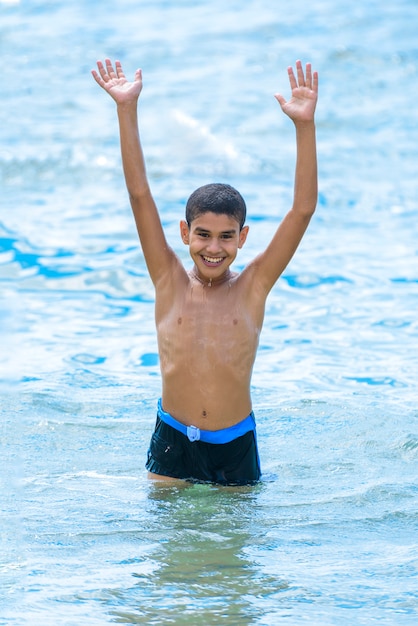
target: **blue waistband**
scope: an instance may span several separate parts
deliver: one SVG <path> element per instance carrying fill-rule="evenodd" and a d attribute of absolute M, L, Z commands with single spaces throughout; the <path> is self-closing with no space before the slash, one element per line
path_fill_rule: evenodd
<path fill-rule="evenodd" d="M 174 418 L 168 413 L 163 410 L 161 399 L 158 399 L 158 415 L 163 422 L 179 431 L 189 438 L 191 442 L 200 440 L 207 443 L 213 443 L 217 444 L 228 443 L 250 431 L 255 431 L 256 426 L 253 412 L 240 422 L 234 425 L 224 429 L 213 431 L 203 430 L 193 426 L 187 426 Z"/>

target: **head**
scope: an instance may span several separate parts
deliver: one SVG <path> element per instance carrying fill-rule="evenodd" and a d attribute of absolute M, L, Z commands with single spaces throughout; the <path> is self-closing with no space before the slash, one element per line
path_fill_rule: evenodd
<path fill-rule="evenodd" d="M 186 204 L 186 220 L 189 227 L 194 219 L 203 214 L 209 212 L 221 215 L 221 214 L 229 216 L 235 219 L 239 224 L 240 230 L 243 228 L 246 217 L 246 205 L 244 200 L 240 193 L 230 185 L 221 183 L 211 183 L 198 188 L 191 195 Z"/>
<path fill-rule="evenodd" d="M 197 189 L 190 197 L 186 206 L 186 219 L 180 222 L 181 237 L 184 243 L 189 246 L 189 252 L 195 264 L 195 272 L 204 280 L 213 280 L 222 279 L 229 274 L 229 268 L 236 257 L 238 250 L 244 245 L 248 232 L 248 226 L 244 225 L 246 214 L 245 202 L 239 192 L 229 185 L 225 184 L 209 184 Z"/>

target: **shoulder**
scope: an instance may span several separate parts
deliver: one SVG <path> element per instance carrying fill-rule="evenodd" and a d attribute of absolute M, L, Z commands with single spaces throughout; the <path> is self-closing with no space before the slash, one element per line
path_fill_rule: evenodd
<path fill-rule="evenodd" d="M 256 308 L 260 307 L 264 307 L 266 299 L 270 290 L 267 282 L 263 280 L 262 264 L 256 256 L 234 279 L 234 284 L 238 297 L 243 299 L 248 305 Z"/>
<path fill-rule="evenodd" d="M 237 282 L 241 285 L 243 289 L 257 289 L 262 288 L 263 262 L 263 255 L 259 254 L 245 266 L 245 268 L 238 274 L 237 278 Z"/>

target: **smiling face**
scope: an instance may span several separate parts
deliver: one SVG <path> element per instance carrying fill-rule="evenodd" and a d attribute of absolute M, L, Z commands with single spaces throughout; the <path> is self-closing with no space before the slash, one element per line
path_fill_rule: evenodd
<path fill-rule="evenodd" d="M 180 223 L 182 241 L 189 246 L 190 254 L 194 262 L 196 275 L 203 280 L 211 280 L 224 279 L 229 273 L 229 269 L 236 257 L 238 249 L 244 245 L 248 232 L 248 227 L 244 226 L 241 230 L 238 220 L 228 215 L 208 212 L 199 215 L 191 222 L 190 228 L 185 220 Z"/>

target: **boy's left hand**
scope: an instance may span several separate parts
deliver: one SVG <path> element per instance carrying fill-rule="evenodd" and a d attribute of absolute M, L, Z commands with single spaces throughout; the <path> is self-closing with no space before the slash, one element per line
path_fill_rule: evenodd
<path fill-rule="evenodd" d="M 318 95 L 318 73 L 312 71 L 310 62 L 306 64 L 306 77 L 305 77 L 301 61 L 296 61 L 297 81 L 291 66 L 287 69 L 292 93 L 291 99 L 287 102 L 281 94 L 275 94 L 275 98 L 279 103 L 284 113 L 290 117 L 295 124 L 313 121 Z"/>

